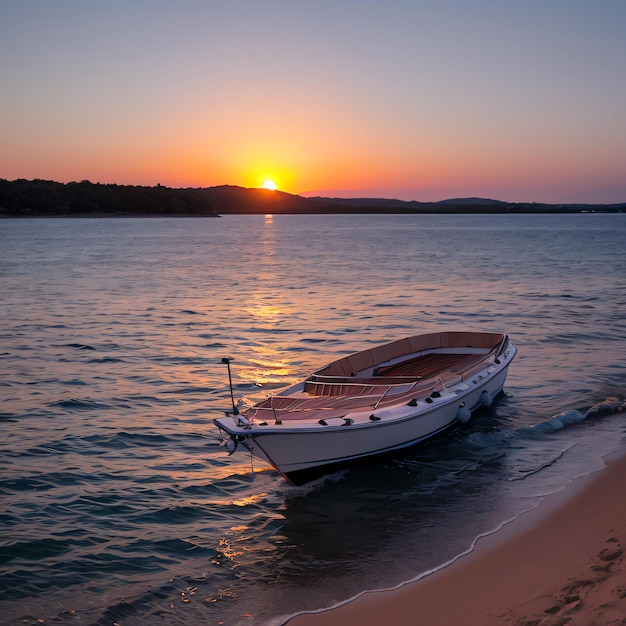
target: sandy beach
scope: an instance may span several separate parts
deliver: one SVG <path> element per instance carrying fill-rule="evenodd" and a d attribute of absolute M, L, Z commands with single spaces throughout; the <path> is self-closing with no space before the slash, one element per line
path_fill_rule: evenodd
<path fill-rule="evenodd" d="M 298 616 L 288 622 L 289 626 L 333 626 L 340 625 L 378 626 L 383 623 L 392 626 L 449 626 L 453 624 L 468 626 L 492 626 L 504 624 L 531 626 L 626 626 L 626 568 L 624 564 L 626 537 L 626 453 L 608 460 L 606 469 L 579 479 L 559 494 L 546 498 L 538 507 L 495 533 L 480 539 L 474 551 L 442 570 L 395 590 L 366 593 L 353 601 L 325 612 Z"/>

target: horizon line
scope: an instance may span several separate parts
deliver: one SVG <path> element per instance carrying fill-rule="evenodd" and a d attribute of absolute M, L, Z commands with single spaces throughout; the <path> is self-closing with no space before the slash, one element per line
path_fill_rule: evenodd
<path fill-rule="evenodd" d="M 102 182 L 95 182 L 88 179 L 76 180 L 66 182 L 42 178 L 18 178 L 11 180 L 1 177 L 0 179 L 10 183 L 24 181 L 33 183 L 38 181 L 64 185 L 87 183 L 93 185 L 128 187 L 164 188 L 174 190 L 194 190 L 213 189 L 223 187 L 230 187 L 248 190 L 260 190 L 269 193 L 280 193 L 307 199 L 346 200 L 363 200 L 382 201 L 406 203 L 435 204 L 448 202 L 473 200 L 493 203 L 514 204 L 565 205 L 584 206 L 588 205 L 607 206 L 622 205 L 626 204 L 626 200 L 613 202 L 599 201 L 552 201 L 530 200 L 502 200 L 494 198 L 474 195 L 457 195 L 434 200 L 405 199 L 386 194 L 381 189 L 381 195 L 374 195 L 370 193 L 359 195 L 359 190 L 340 189 L 334 190 L 320 190 L 304 191 L 295 193 L 283 190 L 279 188 L 272 190 L 262 187 L 248 187 L 239 184 L 225 183 L 215 185 L 195 186 L 172 186 L 159 183 L 151 184 L 137 184 Z M 374 190 L 363 190 L 369 192 Z"/>

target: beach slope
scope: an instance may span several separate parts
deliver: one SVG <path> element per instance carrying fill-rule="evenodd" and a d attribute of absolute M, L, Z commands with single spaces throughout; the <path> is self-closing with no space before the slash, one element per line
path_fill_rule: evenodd
<path fill-rule="evenodd" d="M 300 615 L 289 620 L 288 626 L 378 626 L 383 623 L 398 626 L 462 624 L 466 626 L 493 626 L 507 624 L 530 626 L 626 626 L 626 568 L 624 563 L 626 540 L 626 454 L 608 460 L 606 469 L 576 481 L 561 493 L 547 498 L 535 509 L 493 534 L 480 539 L 474 551 L 445 568 L 420 580 L 394 590 L 366 593 L 353 601 L 325 612 Z"/>

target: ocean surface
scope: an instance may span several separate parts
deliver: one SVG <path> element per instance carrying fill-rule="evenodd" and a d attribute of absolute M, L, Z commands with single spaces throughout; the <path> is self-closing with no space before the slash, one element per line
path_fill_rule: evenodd
<path fill-rule="evenodd" d="M 626 413 L 586 412 L 608 396 L 626 396 L 626 214 L 553 215 L 230 216 L 215 218 L 14 219 L 0 221 L 0 624 L 197 625 L 279 625 L 296 612 L 321 609 L 367 590 L 393 587 L 438 567 L 471 548 L 478 536 L 498 528 L 577 478 L 603 467 L 603 457 L 626 443 Z M 228 377 L 220 358 L 232 356 L 236 396 L 257 399 L 340 356 L 411 334 L 454 329 L 507 332 L 519 348 L 504 391 L 492 407 L 477 412 L 469 424 L 402 456 L 341 472 L 301 488 L 292 487 L 272 469 L 240 453 L 229 457 L 211 420 L 229 407 Z"/>

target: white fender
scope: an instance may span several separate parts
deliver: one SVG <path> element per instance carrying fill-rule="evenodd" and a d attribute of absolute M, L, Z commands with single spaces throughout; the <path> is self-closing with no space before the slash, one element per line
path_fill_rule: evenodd
<path fill-rule="evenodd" d="M 483 391 L 480 397 L 480 401 L 482 405 L 482 406 L 489 407 L 492 405 L 492 399 L 489 393 L 485 390 L 486 391 Z"/>
<path fill-rule="evenodd" d="M 463 403 L 458 409 L 456 414 L 456 418 L 462 423 L 466 423 L 471 417 L 471 412 Z"/>

